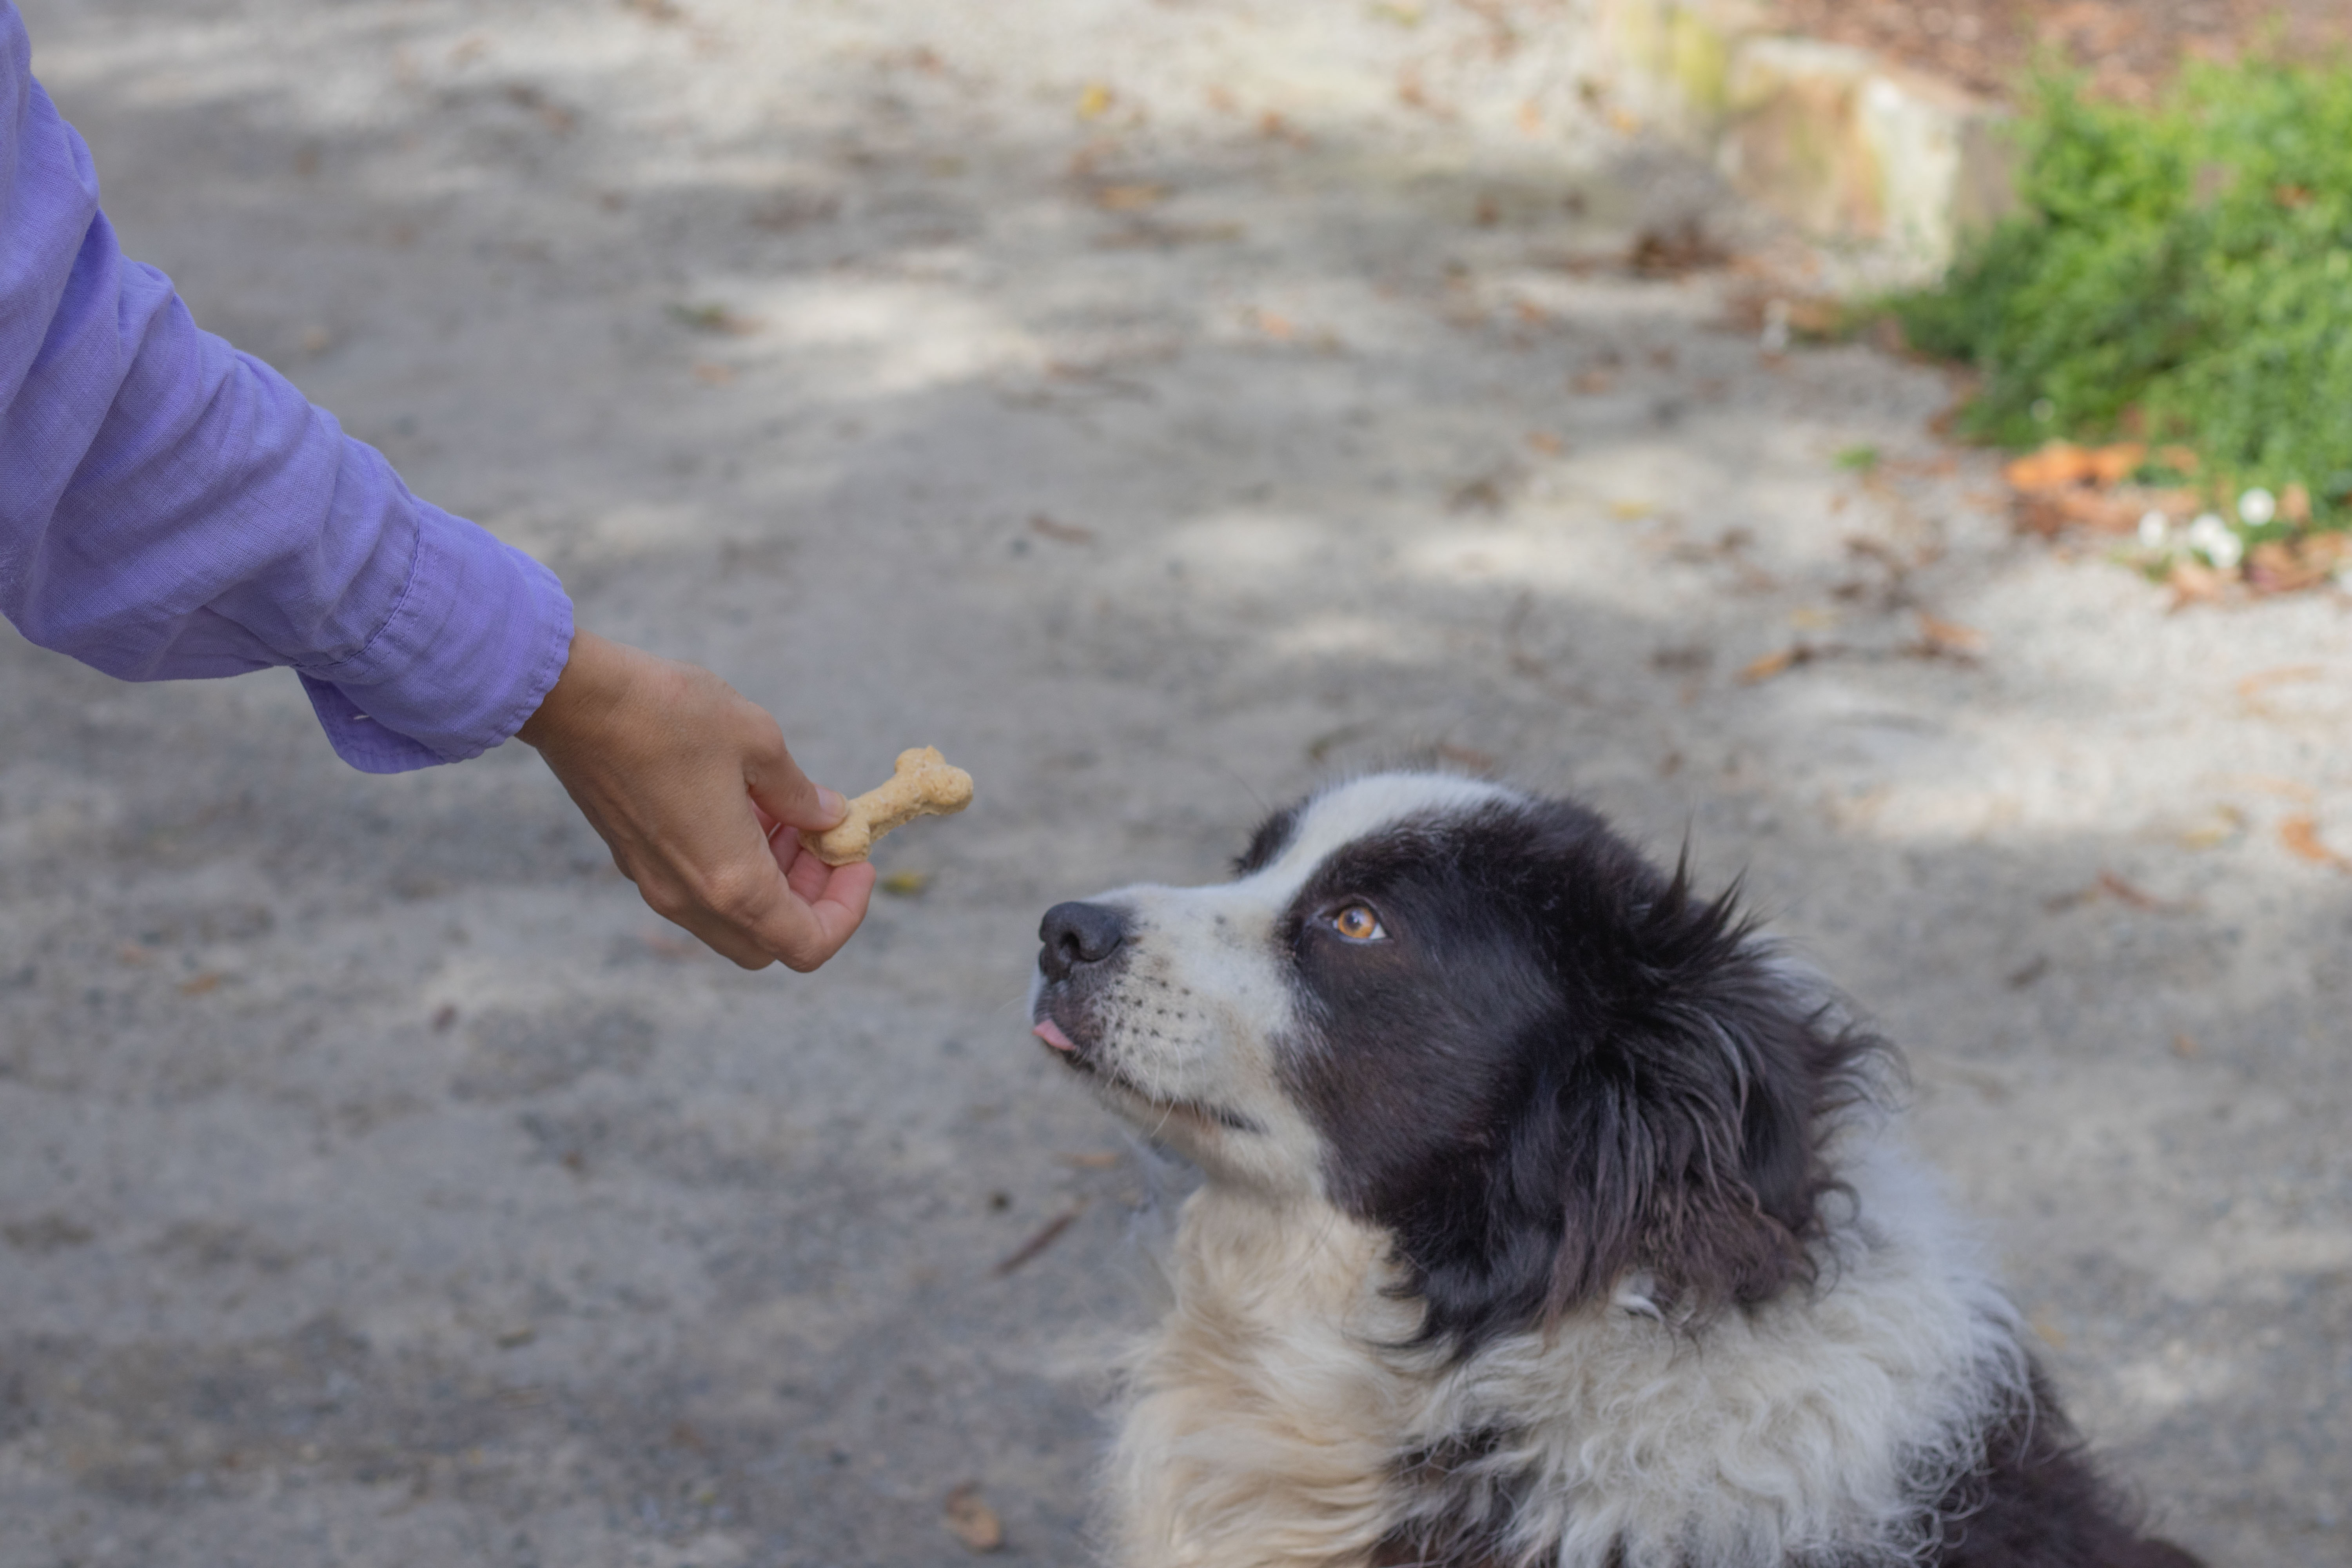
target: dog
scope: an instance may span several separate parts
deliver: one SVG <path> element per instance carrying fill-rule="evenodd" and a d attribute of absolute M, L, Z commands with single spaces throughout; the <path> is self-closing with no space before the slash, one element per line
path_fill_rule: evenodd
<path fill-rule="evenodd" d="M 2082 1451 L 2008 1301 L 1898 1134 L 1899 1062 L 1832 990 L 1758 933 L 1729 894 L 1709 900 L 1653 866 L 1590 809 L 1456 776 L 1391 773 L 1335 786 L 1265 821 L 1223 885 L 1129 887 L 1047 911 L 1030 1005 L 1034 1035 L 1112 1110 L 1202 1170 L 1173 1240 L 1174 1306 L 1129 1362 L 1107 1485 L 1109 1549 L 1130 1568 L 2198 1568 L 2186 1552 L 2148 1537 Z"/>

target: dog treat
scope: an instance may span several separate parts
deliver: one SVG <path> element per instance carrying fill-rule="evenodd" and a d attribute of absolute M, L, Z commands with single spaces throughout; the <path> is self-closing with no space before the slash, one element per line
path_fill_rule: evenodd
<path fill-rule="evenodd" d="M 847 815 L 838 826 L 822 834 L 801 831 L 801 843 L 828 865 L 838 866 L 868 859 L 874 843 L 892 830 L 920 816 L 954 814 L 962 811 L 972 800 L 973 782 L 966 771 L 948 764 L 936 748 L 921 747 L 903 751 L 897 759 L 892 779 L 848 802 Z"/>

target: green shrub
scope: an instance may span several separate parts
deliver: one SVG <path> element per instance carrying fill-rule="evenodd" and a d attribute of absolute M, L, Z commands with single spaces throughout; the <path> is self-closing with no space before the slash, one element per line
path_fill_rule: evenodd
<path fill-rule="evenodd" d="M 2021 125 L 2021 210 L 1968 248 L 1940 286 L 1894 301 L 1909 341 L 1921 351 L 1973 363 L 1984 376 L 1960 427 L 1973 437 L 2016 448 L 2059 437 L 2092 442 L 2137 434 L 2192 446 L 2221 485 L 2306 486 L 2322 524 L 2352 524 L 2352 68 L 2252 61 L 2191 65 L 2154 110 L 2086 99 L 2078 79 L 2048 71 L 2035 79 Z"/>

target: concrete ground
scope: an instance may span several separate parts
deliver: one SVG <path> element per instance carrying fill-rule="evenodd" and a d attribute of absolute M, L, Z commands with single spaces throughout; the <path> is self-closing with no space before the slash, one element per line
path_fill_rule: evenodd
<path fill-rule="evenodd" d="M 1025 1035 L 1021 1001 L 1043 907 L 1121 880 L 1213 878 L 1266 804 L 1379 761 L 1433 760 L 1591 797 L 1647 842 L 1730 877 L 1911 1051 L 1920 1135 L 1990 1234 L 2084 1424 L 2179 1538 L 2221 1564 L 2338 1568 L 2352 1557 L 2351 875 L 2311 855 L 2352 849 L 2352 625 L 2331 595 L 2183 613 L 2119 566 L 2010 539 L 1984 458 L 1937 444 L 1946 379 L 1855 345 L 1762 355 L 1728 270 L 1641 277 L 1606 259 L 1693 209 L 1760 244 L 1699 178 L 1623 141 L 1583 105 L 1574 5 L 1071 0 L 950 8 L 912 1 L 27 0 L 37 72 L 91 143 L 126 246 L 176 276 L 202 321 L 282 367 L 429 495 L 544 556 L 597 629 L 710 665 L 773 710 L 817 777 L 854 791 L 923 742 L 971 768 L 979 804 L 885 847 L 902 893 L 819 975 L 746 974 L 687 945 L 643 909 L 530 753 L 383 780 L 335 762 L 289 676 L 131 689 L 0 636 L 0 1565 L 918 1564 L 963 1561 L 941 1503 L 970 1482 L 1003 1520 L 1008 1562 L 1076 1565 L 1110 1346 L 1150 1313 L 1150 1199 L 1181 1181 L 1124 1142 Z"/>

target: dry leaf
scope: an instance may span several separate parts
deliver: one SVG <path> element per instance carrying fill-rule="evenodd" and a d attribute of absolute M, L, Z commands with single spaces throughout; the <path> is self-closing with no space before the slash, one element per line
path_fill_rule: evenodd
<path fill-rule="evenodd" d="M 2221 781 L 2227 786 L 2293 800 L 2307 804 L 2315 800 L 2317 795 L 2311 787 L 2295 781 L 2267 774 L 2237 774 L 2229 776 Z"/>
<path fill-rule="evenodd" d="M 693 365 L 692 374 L 697 380 L 708 385 L 718 386 L 729 384 L 735 379 L 737 373 L 732 366 L 712 362 L 702 362 Z"/>
<path fill-rule="evenodd" d="M 2172 1050 L 2176 1056 L 2185 1060 L 2194 1058 L 2200 1052 L 2199 1043 L 2191 1037 L 2184 1033 L 2176 1033 L 2172 1041 Z"/>
<path fill-rule="evenodd" d="M 2276 668 L 2254 673 L 2242 679 L 2236 683 L 2235 691 L 2242 700 L 2253 703 L 2262 690 L 2273 685 L 2318 679 L 2325 675 L 2325 668 L 2317 665 L 2297 665 Z"/>
<path fill-rule="evenodd" d="M 1923 644 L 1929 653 L 1944 657 L 1973 658 L 1986 650 L 1987 640 L 1981 632 L 1961 624 L 1946 620 L 1921 610 L 1917 616 Z"/>
<path fill-rule="evenodd" d="M 1736 678 L 1743 684 L 1758 684 L 1783 673 L 1801 661 L 1803 656 L 1802 645 L 1793 645 L 1757 658 L 1742 668 Z"/>
<path fill-rule="evenodd" d="M 1095 542 L 1097 536 L 1093 531 L 1083 526 L 1064 523 L 1042 513 L 1032 516 L 1030 522 L 1031 530 L 1042 536 L 1061 542 L 1074 544 L 1089 544 Z"/>
<path fill-rule="evenodd" d="M 2243 835 L 2247 825 L 2246 814 L 2232 805 L 2223 805 L 2215 807 L 2206 818 L 2184 830 L 2179 836 L 2179 842 L 2185 847 L 2200 850 L 2213 848 L 2233 841 Z"/>
<path fill-rule="evenodd" d="M 219 973 L 207 972 L 194 975 L 180 983 L 177 987 L 179 994 L 187 996 L 196 996 L 209 994 L 220 985 L 224 977 Z"/>
<path fill-rule="evenodd" d="M 2352 871 L 2352 859 L 2332 849 L 2320 839 L 2315 819 L 2308 816 L 2296 816 L 2282 821 L 2278 837 L 2290 852 L 2308 862 L 2329 866 L 2342 871 Z"/>
<path fill-rule="evenodd" d="M 992 1271 L 998 1278 L 1008 1276 L 1044 1252 L 1066 1231 L 1083 1211 L 1086 1204 L 1082 1201 L 1051 1219 L 1021 1246 L 996 1264 Z"/>
<path fill-rule="evenodd" d="M 999 1516 L 982 1497 L 977 1483 L 965 1483 L 950 1491 L 943 1505 L 943 1521 L 948 1530 L 965 1549 L 975 1553 L 990 1553 L 1002 1550 L 1005 1542 L 1003 1528 Z"/>
<path fill-rule="evenodd" d="M 1613 374 L 1605 370 L 1591 370 L 1581 373 L 1573 378 L 1570 384 L 1575 393 L 1587 395 L 1602 394 L 1608 391 L 1613 383 Z"/>
<path fill-rule="evenodd" d="M 2232 579 L 2212 567 L 2186 560 L 2174 563 L 2167 580 L 2174 594 L 2172 608 L 2177 610 L 2195 603 L 2213 601 L 2221 597 Z"/>
<path fill-rule="evenodd" d="M 1559 437 L 1547 432 L 1536 431 L 1527 434 L 1526 443 L 1531 448 L 1546 456 L 1558 457 L 1565 451 L 1565 444 Z"/>
<path fill-rule="evenodd" d="M 1097 119 L 1110 109 L 1115 100 L 1115 93 L 1106 85 L 1099 82 L 1088 83 L 1083 89 L 1076 105 L 1076 112 L 1081 120 Z"/>
<path fill-rule="evenodd" d="M 1143 210 L 1165 201 L 1171 193 L 1166 185 L 1149 183 L 1129 183 L 1106 185 L 1097 190 L 1092 196 L 1095 205 L 1106 210 L 1122 212 Z"/>
<path fill-rule="evenodd" d="M 2098 889 L 2133 908 L 2150 912 L 2170 912 L 2180 907 L 2148 893 L 2113 871 L 2104 869 L 2097 875 L 2096 883 Z"/>
<path fill-rule="evenodd" d="M 2091 476 L 2095 482 L 2110 486 L 2121 483 L 2145 462 L 2148 452 L 2145 444 L 2126 442 L 2096 448 L 2088 453 Z"/>
<path fill-rule="evenodd" d="M 2035 453 L 2011 461 L 2003 469 L 2003 478 L 2014 488 L 2021 490 L 2052 489 L 2077 484 L 2094 476 L 2091 453 L 2072 442 L 2053 441 Z"/>
<path fill-rule="evenodd" d="M 1249 324 L 1266 335 L 1278 341 L 1289 341 L 1297 335 L 1297 326 L 1287 319 L 1276 313 L 1254 308 L 1245 314 Z"/>
<path fill-rule="evenodd" d="M 883 876 L 877 882 L 878 889 L 887 895 L 908 898 L 919 897 L 927 889 L 933 879 L 930 873 L 908 870 L 897 870 Z"/>

